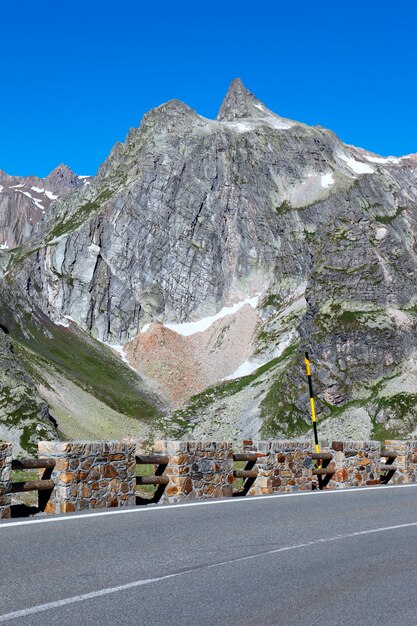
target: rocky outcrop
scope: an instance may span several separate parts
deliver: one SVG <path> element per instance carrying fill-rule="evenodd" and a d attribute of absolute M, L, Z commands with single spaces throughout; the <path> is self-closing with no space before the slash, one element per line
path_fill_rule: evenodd
<path fill-rule="evenodd" d="M 85 176 L 80 177 L 75 174 L 66 165 L 61 164 L 44 179 L 32 176 L 24 177 L 10 176 L 0 170 L 0 249 L 10 249 L 19 246 L 30 237 L 35 226 L 55 200 L 68 194 L 80 187 L 90 183 L 91 177 Z"/>
<path fill-rule="evenodd" d="M 195 352 L 190 356 L 185 342 L 162 330 L 212 317 L 224 308 L 257 296 L 259 325 L 240 353 L 254 367 L 247 376 L 226 380 L 222 368 L 207 382 L 212 389 L 198 393 L 172 417 L 174 430 L 194 429 L 194 435 L 227 437 L 300 434 L 308 429 L 308 406 L 302 352 L 308 347 L 314 363 L 320 415 L 328 427 L 346 411 L 360 422 L 360 436 L 410 433 L 415 427 L 413 373 L 409 371 L 416 349 L 417 179 L 416 156 L 385 158 L 342 143 L 332 131 L 287 120 L 270 111 L 238 81 L 234 80 L 215 120 L 207 120 L 179 101 L 173 100 L 145 114 L 139 128 L 130 131 L 124 144 L 116 145 L 92 182 L 53 204 L 55 208 L 42 218 L 22 251 L 14 252 L 6 270 L 8 280 L 16 282 L 28 298 L 57 324 L 69 319 L 98 340 L 117 346 L 139 371 L 152 379 L 153 356 L 166 359 L 167 350 L 158 348 L 148 357 L 142 349 L 153 342 L 142 332 L 150 322 L 170 345 L 181 345 L 188 370 L 195 368 Z M 227 342 L 227 332 L 221 324 L 213 342 Z M 181 358 L 174 363 L 181 381 Z"/>

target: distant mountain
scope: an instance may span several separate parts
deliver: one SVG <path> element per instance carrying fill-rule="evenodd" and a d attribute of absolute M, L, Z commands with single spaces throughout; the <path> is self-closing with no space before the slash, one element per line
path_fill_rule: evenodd
<path fill-rule="evenodd" d="M 77 405 L 85 392 L 125 416 L 135 415 L 117 402 L 119 391 L 108 397 L 100 384 L 100 359 L 109 358 L 106 381 L 120 371 L 125 385 L 128 379 L 132 398 L 142 399 L 137 432 L 160 435 L 223 438 L 300 436 L 309 432 L 308 396 L 303 361 L 304 348 L 309 350 L 313 362 L 321 436 L 360 438 L 409 435 L 417 432 L 417 371 L 414 365 L 417 349 L 417 155 L 387 158 L 344 144 L 332 131 L 286 119 L 270 111 L 237 80 L 233 81 L 215 120 L 206 119 L 176 99 L 146 113 L 139 128 L 130 130 L 125 143 L 116 145 L 94 179 L 55 202 L 20 248 L 2 252 L 3 288 L 11 302 L 0 316 L 0 323 L 9 331 L 16 358 L 29 372 L 40 396 L 64 433 L 83 432 Z M 13 309 L 22 311 L 18 323 L 10 321 Z M 81 352 L 82 376 L 73 372 Z M 72 405 L 67 400 L 68 378 L 72 385 Z M 95 429 L 103 433 L 107 417 Z M 73 362 L 66 357 L 72 344 Z"/>
<path fill-rule="evenodd" d="M 0 170 L 0 249 L 14 248 L 21 245 L 32 233 L 35 226 L 54 201 L 91 182 L 91 176 L 77 176 L 66 165 L 61 164 L 44 179 L 32 176 L 25 177 L 11 176 Z"/>

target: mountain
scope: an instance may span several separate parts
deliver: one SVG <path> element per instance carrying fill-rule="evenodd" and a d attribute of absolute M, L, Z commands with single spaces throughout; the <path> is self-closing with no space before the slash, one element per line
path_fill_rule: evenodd
<path fill-rule="evenodd" d="M 113 370 L 128 373 L 139 397 L 146 403 L 137 430 L 179 437 L 224 438 L 298 436 L 309 433 L 308 393 L 303 360 L 304 349 L 311 353 L 317 397 L 320 436 L 358 438 L 411 435 L 417 428 L 417 373 L 415 368 L 417 308 L 417 156 L 385 157 L 345 144 L 329 130 L 292 121 L 271 112 L 236 79 L 232 83 L 215 120 L 206 119 L 178 100 L 169 101 L 146 114 L 138 129 L 131 129 L 124 144 L 117 144 L 93 180 L 53 204 L 21 248 L 3 252 L 3 288 L 31 312 L 9 334 L 21 346 L 24 334 L 35 334 L 25 368 L 41 355 L 44 360 L 31 370 L 35 386 L 61 428 L 58 413 L 65 413 L 64 430 L 82 422 L 65 403 L 39 382 L 44 367 L 54 364 L 48 380 L 49 388 L 74 376 L 67 363 L 55 377 L 54 340 L 45 356 L 42 323 L 33 331 L 33 318 L 48 320 L 48 332 L 77 338 L 77 352 L 87 345 L 111 357 Z M 88 355 L 82 376 L 75 381 L 79 391 L 91 374 L 90 398 L 101 399 L 97 388 L 96 353 Z"/>
<path fill-rule="evenodd" d="M 77 176 L 65 164 L 61 164 L 44 179 L 32 176 L 24 177 L 10 176 L 0 170 L 0 249 L 14 248 L 21 245 L 32 233 L 35 226 L 54 201 L 70 193 L 81 186 L 90 184 L 91 176 Z"/>

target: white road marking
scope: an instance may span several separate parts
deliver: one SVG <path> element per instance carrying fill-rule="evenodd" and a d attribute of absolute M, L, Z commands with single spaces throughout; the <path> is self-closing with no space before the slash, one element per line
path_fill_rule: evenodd
<path fill-rule="evenodd" d="M 413 527 L 417 527 L 417 522 L 409 523 L 366 530 L 343 534 L 331 537 L 314 540 L 307 542 L 278 548 L 250 555 L 235 558 L 207 565 L 199 566 L 189 569 L 154 578 L 143 579 L 120 585 L 86 593 L 30 607 L 5 614 L 0 615 L 0 622 L 27 616 L 72 604 L 81 602 L 139 587 L 159 582 L 173 578 L 215 568 L 277 554 L 283 552 L 304 548 L 335 541 L 372 534 L 389 531 Z"/>
<path fill-rule="evenodd" d="M 51 516 L 13 522 L 0 522 L 0 531 L 6 528 L 11 527 L 30 525 L 48 523 L 66 522 L 75 520 L 114 515 L 146 513 L 160 511 L 166 512 L 174 509 L 190 507 L 235 504 L 254 503 L 266 499 L 271 500 L 277 498 L 314 496 L 314 497 L 335 495 L 338 494 L 350 494 L 360 492 L 368 492 L 374 490 L 384 491 L 390 489 L 417 488 L 417 483 L 402 485 L 383 485 L 364 487 L 357 487 L 325 491 L 310 491 L 291 493 L 272 494 L 260 496 L 237 497 L 167 505 L 148 505 L 129 508 L 110 509 L 88 513 L 76 514 L 69 513 L 62 516 Z"/>

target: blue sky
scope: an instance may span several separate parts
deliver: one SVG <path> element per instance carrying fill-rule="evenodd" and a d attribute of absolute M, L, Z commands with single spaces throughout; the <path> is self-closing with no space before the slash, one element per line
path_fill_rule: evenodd
<path fill-rule="evenodd" d="M 139 125 L 143 112 L 172 98 L 179 98 L 207 117 L 214 117 L 231 80 L 238 75 L 249 89 L 270 108 L 281 115 L 311 124 L 320 124 L 335 131 L 345 141 L 388 156 L 417 152 L 417 78 L 417 8 L 414 2 L 365 1 L 254 1 L 193 2 L 186 0 L 147 2 L 139 0 L 54 2 L 50 1 L 8 0 L 1 6 L 0 168 L 11 174 L 43 176 L 63 161 L 80 174 L 94 174 L 116 141 L 123 141 L 130 127 Z"/>

